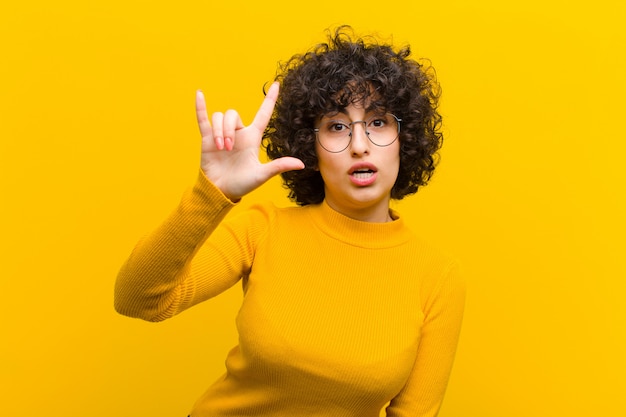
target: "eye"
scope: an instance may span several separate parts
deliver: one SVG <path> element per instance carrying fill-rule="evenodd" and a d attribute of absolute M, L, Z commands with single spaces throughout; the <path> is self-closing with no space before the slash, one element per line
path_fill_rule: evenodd
<path fill-rule="evenodd" d="M 338 121 L 330 121 L 326 126 L 326 130 L 330 133 L 344 133 L 349 130 L 349 126 L 346 124 L 342 122 Z"/>
<path fill-rule="evenodd" d="M 368 124 L 369 127 L 378 128 L 384 128 L 387 124 L 387 119 L 383 116 L 381 117 L 377 117 L 371 120 Z"/>

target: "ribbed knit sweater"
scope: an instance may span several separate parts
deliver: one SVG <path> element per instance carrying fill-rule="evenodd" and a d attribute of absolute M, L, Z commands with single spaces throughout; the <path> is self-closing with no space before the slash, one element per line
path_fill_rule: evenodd
<path fill-rule="evenodd" d="M 241 281 L 245 294 L 236 321 L 240 341 L 227 356 L 225 374 L 212 384 L 191 410 L 191 417 L 251 416 L 282 417 L 377 417 L 387 403 L 386 416 L 419 417 L 436 416 L 441 404 L 453 362 L 462 319 L 465 290 L 456 262 L 426 244 L 408 229 L 396 211 L 392 212 L 394 222 L 370 224 L 345 217 L 325 204 L 282 208 L 265 203 L 223 220 L 233 205 L 201 172 L 195 185 L 183 198 L 179 206 L 157 230 L 139 242 L 119 273 L 115 291 L 115 306 L 119 313 L 152 321 L 164 320 L 214 296 Z"/>

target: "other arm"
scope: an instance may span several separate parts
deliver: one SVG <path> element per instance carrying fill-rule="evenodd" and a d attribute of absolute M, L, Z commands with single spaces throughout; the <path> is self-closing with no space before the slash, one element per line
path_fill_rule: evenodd
<path fill-rule="evenodd" d="M 413 369 L 405 387 L 390 403 L 386 410 L 388 417 L 433 417 L 437 416 L 443 400 L 455 356 L 463 316 L 465 297 L 465 284 L 460 275 L 458 265 L 453 263 L 448 269 L 437 286 L 433 291 L 429 291 L 422 303 L 425 316 L 419 347 Z"/>

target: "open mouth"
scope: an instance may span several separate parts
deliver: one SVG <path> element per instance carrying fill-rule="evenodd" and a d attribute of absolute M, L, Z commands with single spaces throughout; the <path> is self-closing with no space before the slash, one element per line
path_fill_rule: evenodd
<path fill-rule="evenodd" d="M 371 177 L 375 172 L 374 170 L 368 169 L 360 169 L 353 171 L 351 175 L 356 178 L 359 179 L 366 179 Z"/>
<path fill-rule="evenodd" d="M 365 162 L 361 162 L 356 164 L 351 167 L 348 173 L 353 183 L 359 186 L 365 186 L 373 184 L 375 182 L 377 175 L 377 167 L 370 163 Z"/>

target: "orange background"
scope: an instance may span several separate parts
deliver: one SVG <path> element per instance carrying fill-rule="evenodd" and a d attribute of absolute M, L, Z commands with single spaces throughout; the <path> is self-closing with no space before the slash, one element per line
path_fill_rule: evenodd
<path fill-rule="evenodd" d="M 272 79 L 277 62 L 324 39 L 324 29 L 346 22 L 362 33 L 377 32 L 398 44 L 411 43 L 416 56 L 430 57 L 442 82 L 446 137 L 441 164 L 430 186 L 397 206 L 424 236 L 461 258 L 470 287 L 465 323 L 442 417 L 614 416 L 626 414 L 626 269 L 624 262 L 626 153 L 624 57 L 626 9 L 623 2 L 602 0 L 591 2 L 530 0 L 523 2 L 475 1 L 317 2 L 298 7 L 293 1 L 183 1 L 166 5 L 145 1 L 40 1 L 0 5 L 0 183 L 3 194 L 0 221 L 3 266 L 1 276 L 1 416 L 185 416 L 194 401 L 223 370 L 224 355 L 235 342 L 234 317 L 242 293 L 237 288 L 166 323 L 150 324 L 118 316 L 113 310 L 112 289 L 117 270 L 139 237 L 157 224 L 170 211 L 197 174 L 199 142 L 193 106 L 195 89 L 204 89 L 210 110 L 237 108 L 248 123 L 262 98 L 261 86 Z M 279 181 L 272 181 L 242 203 L 267 197 L 288 205 Z"/>

